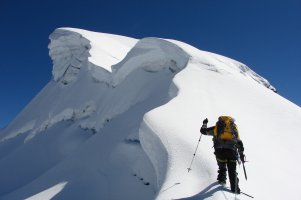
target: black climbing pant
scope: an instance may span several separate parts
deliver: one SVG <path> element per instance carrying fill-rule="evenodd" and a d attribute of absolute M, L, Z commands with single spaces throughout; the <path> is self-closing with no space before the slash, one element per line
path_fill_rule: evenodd
<path fill-rule="evenodd" d="M 218 166 L 218 175 L 217 180 L 221 182 L 225 182 L 227 178 L 227 170 L 230 182 L 231 190 L 235 191 L 238 190 L 239 190 L 238 182 L 239 182 L 236 171 L 236 165 L 237 155 L 236 151 L 235 151 L 231 149 L 216 148 L 215 151 L 216 158 Z"/>

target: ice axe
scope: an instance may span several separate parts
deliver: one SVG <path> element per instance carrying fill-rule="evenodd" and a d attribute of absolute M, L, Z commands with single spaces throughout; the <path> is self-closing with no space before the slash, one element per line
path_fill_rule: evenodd
<path fill-rule="evenodd" d="M 246 181 L 247 180 L 247 176 L 245 167 L 244 163 L 247 162 L 246 160 L 246 156 L 243 157 L 245 157 L 244 160 L 245 162 L 242 162 L 244 173 Z"/>
<path fill-rule="evenodd" d="M 243 159 L 245 161 L 242 161 L 242 160 L 239 156 L 238 164 L 239 163 L 240 164 L 241 162 L 243 167 L 245 179 L 247 180 L 247 175 L 244 163 L 248 161 L 246 161 L 246 157 L 244 154 L 244 159 Z"/>

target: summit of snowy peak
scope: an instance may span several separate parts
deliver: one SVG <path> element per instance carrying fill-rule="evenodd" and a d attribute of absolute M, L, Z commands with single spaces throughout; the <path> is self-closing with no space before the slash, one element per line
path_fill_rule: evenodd
<path fill-rule="evenodd" d="M 128 61 L 126 57 L 127 53 L 136 45 L 139 40 L 123 36 L 104 33 L 98 33 L 80 29 L 70 28 L 58 28 L 50 35 L 49 54 L 53 61 L 53 79 L 66 85 L 77 79 L 81 71 L 89 70 L 92 77 L 97 81 L 110 83 L 113 78 L 112 71 L 119 69 L 123 62 L 134 62 L 136 58 Z M 244 64 L 229 58 L 216 54 L 199 50 L 183 42 L 172 40 L 167 40 L 177 45 L 189 54 L 192 58 L 195 61 L 205 65 L 210 70 L 229 73 L 237 72 L 245 76 L 274 91 L 277 90 L 265 79 L 257 74 Z M 147 43 L 147 38 L 145 38 L 136 47 L 136 51 L 151 51 L 154 43 L 154 41 Z M 155 55 L 150 55 L 154 58 L 161 56 L 160 51 L 152 51 L 158 53 Z M 172 55 L 177 52 L 171 52 L 168 54 Z M 164 39 L 160 41 L 163 43 Z M 85 69 L 82 69 L 83 65 Z"/>
<path fill-rule="evenodd" d="M 136 44 L 137 40 L 132 38 L 117 35 L 93 32 L 80 29 L 70 28 L 58 28 L 50 35 L 49 54 L 53 61 L 53 69 L 52 73 L 55 81 L 59 81 L 65 84 L 73 82 L 77 77 L 83 66 L 87 67 L 94 72 L 93 73 L 94 78 L 100 81 L 107 81 L 105 77 L 108 76 L 106 72 L 111 73 L 111 66 L 121 61 L 132 47 Z"/>
<path fill-rule="evenodd" d="M 136 39 L 124 36 L 105 33 L 94 32 L 81 29 L 69 28 L 60 28 L 56 31 L 69 31 L 80 34 L 80 35 L 88 40 L 91 46 L 89 52 L 90 54 L 89 61 L 97 66 L 102 67 L 111 72 L 111 66 L 121 61 L 132 47 L 139 41 Z"/>

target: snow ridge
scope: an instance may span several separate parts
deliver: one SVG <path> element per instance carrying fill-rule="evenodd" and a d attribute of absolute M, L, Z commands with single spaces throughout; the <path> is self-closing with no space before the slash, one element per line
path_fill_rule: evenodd
<path fill-rule="evenodd" d="M 86 40 L 79 35 L 59 30 L 59 34 L 55 31 L 50 46 L 51 54 L 55 60 L 54 73 L 54 78 L 2 134 L 7 136 L 1 141 L 3 146 L 15 143 L 11 148 L 4 148 L 7 155 L 2 158 L 4 164 L 0 166 L 0 170 L 8 173 L 0 178 L 9 184 L 0 188 L 0 193 L 5 199 L 22 198 L 28 196 L 27 189 L 33 187 L 53 170 L 61 170 L 60 166 L 52 168 L 52 164 L 56 163 L 65 167 L 73 168 L 73 164 L 69 164 L 63 156 L 72 155 L 72 151 L 80 146 L 87 146 L 83 143 L 90 138 L 97 143 L 82 149 L 81 153 L 86 155 L 87 148 L 97 152 L 100 145 L 106 146 L 106 141 L 120 139 L 109 146 L 112 163 L 115 167 L 117 160 L 126 159 L 131 160 L 131 166 L 123 170 L 127 174 L 131 173 L 143 180 L 145 185 L 152 185 L 144 190 L 148 191 L 157 190 L 156 176 L 152 174 L 153 167 L 149 162 L 148 158 L 141 148 L 138 133 L 142 117 L 146 112 L 169 101 L 168 92 L 172 78 L 188 64 L 189 56 L 182 49 L 170 42 L 155 38 L 146 38 L 139 41 L 128 53 L 123 61 L 113 66 L 112 72 L 107 71 L 101 66 L 97 66 L 106 76 L 98 76 L 97 82 L 92 75 L 94 71 L 89 69 L 90 63 L 86 60 L 81 63 L 77 73 L 62 73 L 61 67 L 68 71 L 65 64 L 60 63 L 64 59 L 55 53 L 70 56 L 69 48 L 61 48 L 62 43 L 65 39 L 69 45 L 82 40 L 81 44 L 88 44 Z M 51 139 L 49 145 L 56 142 L 52 135 L 63 139 L 62 141 L 73 145 L 60 146 L 64 142 L 60 142 L 56 149 L 44 148 L 49 153 L 48 157 L 53 162 L 47 162 L 35 172 L 28 165 L 24 166 L 24 172 L 30 175 L 26 176 L 11 166 L 19 166 L 21 161 L 16 158 L 30 156 L 31 152 L 25 149 L 37 148 L 40 140 Z M 126 135 L 120 134 L 121 130 L 115 130 L 115 134 L 107 134 L 108 130 L 114 129 L 126 120 L 119 122 L 118 118 L 124 115 L 132 119 L 136 118 L 134 127 L 126 127 L 121 131 Z M 24 135 L 18 132 L 19 138 L 13 133 L 14 127 L 20 126 L 31 118 L 33 123 L 25 129 Z M 114 172 L 106 171 L 110 167 L 101 162 L 97 165 L 100 170 L 95 171 L 104 171 L 115 179 Z M 10 172 L 20 177 L 19 183 L 15 183 L 15 179 L 8 180 Z M 135 108 L 140 115 L 133 117 L 131 113 Z M 87 56 L 88 47 L 80 55 Z M 78 50 L 73 52 L 71 57 L 65 60 L 69 62 L 75 52 L 82 52 Z M 39 108 L 45 112 L 34 113 Z M 91 136 L 96 133 L 100 133 L 96 138 Z M 130 155 L 124 155 L 124 152 L 132 152 Z M 93 160 L 85 163 L 93 165 Z M 33 153 L 34 158 L 42 159 Z M 46 189 L 42 185 L 37 188 Z M 57 156 L 63 151 L 62 157 Z M 124 190 L 121 187 L 115 191 Z M 130 162 L 125 160 L 123 164 Z M 82 141 L 77 140 L 82 137 Z M 136 151 L 132 153 L 134 147 Z M 130 120 L 129 124 L 134 123 Z M 67 180 L 59 180 L 63 182 Z M 135 197 L 134 199 L 142 199 Z"/>
<path fill-rule="evenodd" d="M 61 30 L 55 32 L 50 35 L 51 42 L 48 47 L 50 48 L 49 54 L 53 61 L 53 68 L 52 72 L 54 81 L 60 81 L 61 83 L 66 85 L 76 80 L 76 77 L 80 70 L 82 66 L 86 64 L 89 56 L 90 56 L 89 51 L 91 48 L 90 41 L 83 37 L 78 33 L 65 30 Z"/>
<path fill-rule="evenodd" d="M 248 77 L 260 84 L 270 89 L 275 92 L 277 92 L 276 88 L 269 83 L 266 79 L 256 73 L 252 70 L 246 65 L 242 63 L 227 57 L 213 53 L 205 51 L 200 50 L 188 44 L 179 41 L 173 40 L 167 40 L 176 44 L 180 47 L 184 49 L 191 55 L 191 62 L 197 63 L 202 65 L 208 70 L 220 73 L 229 74 L 237 74 L 237 72 L 241 75 Z"/>
<path fill-rule="evenodd" d="M 83 66 L 87 67 L 92 72 L 91 74 L 96 81 L 100 81 L 109 82 L 110 74 L 112 65 L 117 63 L 122 60 L 131 47 L 135 46 L 136 40 L 120 36 L 108 35 L 98 33 L 96 36 L 103 36 L 101 37 L 95 37 L 95 35 L 88 31 L 77 29 L 67 28 L 55 30 L 50 36 L 49 54 L 53 61 L 53 68 L 52 72 L 54 80 L 66 85 L 75 81 Z M 116 46 L 113 48 L 118 48 L 118 52 L 111 53 L 112 49 L 108 49 L 112 45 Z M 98 39 L 103 38 L 105 39 Z"/>
<path fill-rule="evenodd" d="M 300 172 L 292 170 L 291 166 L 299 167 L 301 162 L 297 155 L 286 149 L 299 147 L 298 141 L 281 137 L 289 125 L 291 131 L 285 134 L 290 138 L 298 138 L 299 123 L 301 119 L 300 108 L 274 93 L 275 89 L 269 82 L 242 63 L 216 54 L 199 50 L 187 44 L 178 41 L 155 38 L 146 38 L 138 40 L 121 36 L 91 32 L 79 29 L 59 28 L 50 36 L 49 53 L 53 61 L 53 78 L 19 115 L 0 133 L 0 198 L 4 200 L 32 198 L 77 199 L 182 199 L 229 199 L 233 197 L 220 189 L 216 183 L 216 165 L 212 150 L 212 142 L 210 137 L 203 137 L 190 173 L 187 169 L 199 137 L 199 129 L 203 118 L 209 118 L 209 125 L 213 125 L 219 115 L 230 115 L 236 118 L 247 153 L 249 160 L 259 160 L 263 162 L 249 162 L 252 166 L 248 172 L 252 178 L 246 182 L 240 176 L 240 186 L 259 199 L 283 199 L 287 196 L 279 188 L 273 175 L 277 173 L 279 180 L 288 181 L 292 175 L 287 176 L 277 172 L 282 168 L 288 173 L 294 172 L 294 177 L 301 177 Z M 268 155 L 274 155 L 276 149 L 282 149 L 278 152 L 285 161 L 277 164 L 270 175 L 263 172 L 270 170 L 267 166 L 275 161 L 262 154 L 263 149 Z M 267 148 L 266 141 L 273 135 L 273 143 Z M 284 188 L 285 191 L 297 192 L 297 186 L 290 185 L 294 190 Z M 289 199 L 298 199 L 296 193 Z M 255 133 L 260 133 L 260 141 Z M 261 177 L 269 176 L 267 181 Z M 243 200 L 245 196 L 238 196 Z"/>
<path fill-rule="evenodd" d="M 117 64 L 112 66 L 113 76 L 113 85 L 115 86 L 127 77 L 131 72 L 140 68 L 146 71 L 154 73 L 163 69 L 167 68 L 174 73 L 178 72 L 183 69 L 186 65 L 188 61 L 189 56 L 180 48 L 176 45 L 172 43 L 162 39 L 154 38 L 145 38 L 140 40 L 136 45 L 121 62 Z"/>

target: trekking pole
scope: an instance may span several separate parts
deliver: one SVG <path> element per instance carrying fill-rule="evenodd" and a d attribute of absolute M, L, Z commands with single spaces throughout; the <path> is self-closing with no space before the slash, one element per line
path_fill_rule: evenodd
<path fill-rule="evenodd" d="M 195 157 L 199 144 L 201 140 L 202 134 L 201 134 L 197 144 L 197 146 L 193 155 L 193 157 L 191 161 L 190 166 L 186 169 L 188 169 L 188 174 L 189 172 L 190 171 L 192 170 L 191 167 Z"/>

